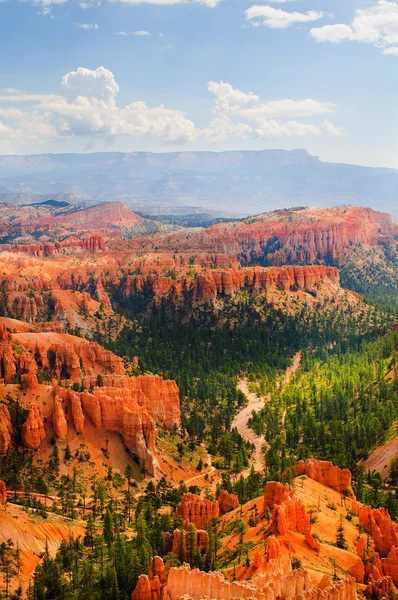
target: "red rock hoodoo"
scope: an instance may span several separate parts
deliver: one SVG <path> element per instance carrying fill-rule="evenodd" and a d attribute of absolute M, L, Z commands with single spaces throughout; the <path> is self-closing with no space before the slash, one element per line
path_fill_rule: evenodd
<path fill-rule="evenodd" d="M 212 502 L 206 499 L 202 499 L 194 494 L 188 493 L 183 495 L 176 514 L 194 525 L 198 529 L 204 529 L 210 525 L 213 518 L 219 518 L 219 505 L 217 501 Z"/>

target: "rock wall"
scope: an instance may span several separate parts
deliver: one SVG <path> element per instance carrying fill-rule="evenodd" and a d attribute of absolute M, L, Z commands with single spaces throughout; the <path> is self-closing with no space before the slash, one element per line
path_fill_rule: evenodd
<path fill-rule="evenodd" d="M 220 269 L 211 269 L 200 272 L 192 279 L 188 278 L 185 270 L 177 271 L 175 277 L 150 274 L 146 276 L 140 274 L 128 276 L 124 288 L 125 297 L 150 292 L 157 298 L 172 295 L 179 296 L 184 291 L 192 291 L 194 301 L 198 303 L 205 302 L 215 302 L 218 296 L 233 296 L 239 291 L 245 289 L 254 293 L 263 293 L 274 289 L 289 290 L 315 290 L 317 285 L 327 281 L 335 284 L 339 284 L 339 272 L 335 267 L 314 266 L 302 267 L 263 267 Z"/>
<path fill-rule="evenodd" d="M 73 238 L 58 242 L 41 244 L 21 245 L 16 246 L 9 249 L 9 252 L 15 253 L 22 253 L 38 257 L 53 257 L 63 253 L 67 254 L 76 249 L 83 249 L 90 252 L 94 252 L 106 250 L 106 246 L 103 237 L 99 234 L 94 234 L 94 235 L 81 239 Z"/>
<path fill-rule="evenodd" d="M 328 461 L 320 461 L 315 458 L 311 458 L 304 461 L 300 461 L 296 466 L 297 475 L 306 475 L 310 478 L 318 482 L 339 492 L 343 490 L 348 490 L 352 495 L 352 477 L 351 472 L 347 469 L 341 469 Z"/>

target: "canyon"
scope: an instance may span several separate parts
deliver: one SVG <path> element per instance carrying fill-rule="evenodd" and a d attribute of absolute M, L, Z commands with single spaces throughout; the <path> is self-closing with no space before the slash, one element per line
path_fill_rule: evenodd
<path fill-rule="evenodd" d="M 25 527 L 23 590 L 36 566 L 43 563 L 43 539 L 52 535 L 51 557 L 68 538 L 65 516 L 71 510 L 71 532 L 82 539 L 82 554 L 98 556 L 95 539 L 90 539 L 90 514 L 106 555 L 126 532 L 125 547 L 134 547 L 137 570 L 132 600 L 228 599 L 280 600 L 355 600 L 358 592 L 380 597 L 398 592 L 398 528 L 386 509 L 364 505 L 355 498 L 352 473 L 305 450 L 283 454 L 284 439 L 298 432 L 297 412 L 309 409 L 298 389 L 287 399 L 283 395 L 290 382 L 310 370 L 312 355 L 324 350 L 322 344 L 334 317 L 349 325 L 351 330 L 324 346 L 331 354 L 363 334 L 377 334 L 391 322 L 353 287 L 346 289 L 347 275 L 355 251 L 392 259 L 386 264 L 393 281 L 398 225 L 389 216 L 370 209 L 348 206 L 331 209 L 305 208 L 278 211 L 201 228 L 164 227 L 133 212 L 120 202 L 89 207 L 16 207 L 9 225 L 10 207 L 0 221 L 0 267 L 2 274 L 0 301 L 0 461 L 11 471 L 25 461 L 30 475 L 41 472 L 31 488 L 22 489 L 17 477 L 0 482 L 0 530 L 20 543 Z M 217 379 L 210 364 L 200 377 L 193 362 L 173 373 L 176 354 L 169 338 L 182 332 L 181 344 L 188 357 L 197 339 L 192 334 L 208 327 L 208 334 L 220 331 Z M 254 357 L 243 360 L 230 342 L 233 328 L 243 328 L 248 320 L 265 331 L 260 347 L 270 364 L 257 373 Z M 323 327 L 318 347 L 303 347 L 295 328 L 300 320 Z M 275 439 L 254 433 L 248 424 L 254 410 L 275 432 Z M 280 348 L 268 348 L 268 331 L 277 326 L 292 325 Z M 346 539 L 342 548 L 335 543 L 340 522 Z M 271 479 L 272 449 L 280 465 Z M 296 442 L 298 447 L 309 433 L 303 428 Z M 248 331 L 247 348 L 253 343 L 253 330 Z M 305 386 L 317 389 L 309 374 Z M 204 354 L 214 338 L 204 339 Z M 271 416 L 258 412 L 269 404 Z M 152 342 L 153 359 L 144 352 Z M 368 273 L 366 260 L 357 267 Z M 99 494 L 109 494 L 102 506 Z M 137 563 L 141 549 L 146 557 Z M 145 545 L 146 534 L 152 546 Z"/>

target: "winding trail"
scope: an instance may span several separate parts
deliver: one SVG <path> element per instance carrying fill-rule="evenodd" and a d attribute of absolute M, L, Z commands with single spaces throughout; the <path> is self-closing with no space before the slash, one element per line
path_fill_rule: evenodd
<path fill-rule="evenodd" d="M 271 394 L 259 397 L 253 392 L 249 391 L 249 384 L 247 379 L 241 379 L 238 383 L 238 387 L 248 399 L 248 403 L 235 417 L 231 427 L 235 427 L 243 438 L 253 444 L 255 448 L 251 461 L 251 465 L 253 465 L 255 470 L 259 472 L 264 471 L 265 467 L 265 458 L 262 449 L 266 443 L 264 435 L 259 436 L 249 427 L 248 422 L 252 413 L 260 411 L 271 398 Z M 289 366 L 278 386 L 287 385 L 296 372 L 300 365 L 301 359 L 301 352 L 298 352 L 293 358 L 292 365 Z"/>

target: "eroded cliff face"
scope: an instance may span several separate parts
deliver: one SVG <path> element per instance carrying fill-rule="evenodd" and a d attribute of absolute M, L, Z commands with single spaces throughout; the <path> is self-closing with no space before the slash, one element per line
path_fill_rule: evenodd
<path fill-rule="evenodd" d="M 7 393 L 7 384 L 19 383 L 23 391 L 29 395 L 34 389 L 34 399 L 30 399 L 27 408 L 29 412 L 22 430 L 22 439 L 25 447 L 32 450 L 39 448 L 42 442 L 50 437 L 52 432 L 61 440 L 67 440 L 70 429 L 83 436 L 88 418 L 97 429 L 113 431 L 120 433 L 127 447 L 145 467 L 147 473 L 154 475 L 157 466 L 156 449 L 157 425 L 172 429 L 178 427 L 180 422 L 179 389 L 174 381 L 165 380 L 156 375 L 126 376 L 121 359 L 98 344 L 68 334 L 51 331 L 43 332 L 29 329 L 29 325 L 13 323 L 17 332 L 11 334 L 4 325 L 0 330 L 0 363 L 5 386 L 3 393 Z M 0 403 L 0 454 L 6 454 L 10 446 L 12 429 L 7 408 Z M 51 417 L 45 424 L 40 397 L 41 385 L 45 389 L 46 397 L 50 395 L 52 406 Z M 47 376 L 44 384 L 38 384 L 38 367 Z"/>
<path fill-rule="evenodd" d="M 145 292 L 153 294 L 156 299 L 169 296 L 177 297 L 182 296 L 183 291 L 192 293 L 193 301 L 197 303 L 214 303 L 218 297 L 232 297 L 240 291 L 245 290 L 251 293 L 260 294 L 269 291 L 296 291 L 300 290 L 315 291 L 318 286 L 324 284 L 339 284 L 339 272 L 335 267 L 313 266 L 307 267 L 250 267 L 223 269 L 203 269 L 196 267 L 194 276 L 187 276 L 185 269 L 178 269 L 174 278 L 167 276 L 150 274 L 146 276 L 141 274 L 129 276 L 124 285 L 124 293 L 126 297 L 137 295 Z"/>
<path fill-rule="evenodd" d="M 269 264 L 277 265 L 290 264 L 312 264 L 322 261 L 328 262 L 336 260 L 350 246 L 358 244 L 373 244 L 393 238 L 397 233 L 397 225 L 389 215 L 366 208 L 349 206 L 345 207 L 279 210 L 249 218 L 238 222 L 221 223 L 203 230 L 198 230 L 187 236 L 184 230 L 165 235 L 157 234 L 156 246 L 161 253 L 178 247 L 179 252 L 229 254 L 236 255 L 243 263 L 265 258 Z M 138 251 L 150 251 L 149 240 L 136 240 L 132 243 Z"/>

